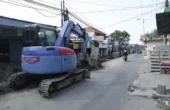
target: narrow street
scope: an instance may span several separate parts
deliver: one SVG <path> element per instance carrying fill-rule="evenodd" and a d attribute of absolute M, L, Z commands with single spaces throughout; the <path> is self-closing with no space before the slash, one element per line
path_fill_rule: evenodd
<path fill-rule="evenodd" d="M 132 84 L 133 80 L 137 77 L 137 72 L 141 55 L 139 54 L 133 54 L 128 57 L 128 61 L 124 62 L 122 58 L 120 58 L 114 59 L 104 63 L 104 68 L 102 69 L 91 72 L 91 79 L 82 82 L 76 86 L 55 97 L 51 99 L 42 98 L 37 91 L 37 89 L 34 89 L 12 93 L 7 94 L 0 97 L 0 110 L 121 110 L 122 105 L 124 104 L 127 97 L 128 97 L 128 93 L 127 90 L 129 85 Z"/>
<path fill-rule="evenodd" d="M 158 110 L 170 108 L 170 85 L 169 81 L 170 77 L 170 24 L 170 0 L 128 0 L 128 2 L 123 2 L 119 0 L 0 0 L 0 5 L 1 9 L 0 16 L 0 110 Z M 92 70 L 91 72 L 86 69 Z"/>

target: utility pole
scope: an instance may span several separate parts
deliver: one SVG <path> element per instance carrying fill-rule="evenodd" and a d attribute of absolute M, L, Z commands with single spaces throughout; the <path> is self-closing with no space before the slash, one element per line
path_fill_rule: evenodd
<path fill-rule="evenodd" d="M 136 20 L 142 20 L 143 26 L 143 36 L 145 33 L 145 23 L 144 25 L 145 21 L 144 19 L 139 19 L 139 18 Z"/>
<path fill-rule="evenodd" d="M 65 12 L 65 0 L 63 0 L 63 9 Z"/>
<path fill-rule="evenodd" d="M 69 20 L 69 13 L 66 7 L 65 6 L 65 1 L 63 0 L 63 6 L 62 10 L 63 14 L 62 13 L 63 18 L 62 21 L 65 22 L 65 21 Z"/>
<path fill-rule="evenodd" d="M 167 44 L 167 34 L 165 34 L 164 37 L 163 42 L 164 40 L 164 44 Z M 165 0 L 165 8 L 169 6 L 169 1 L 167 0 Z"/>
<path fill-rule="evenodd" d="M 165 7 L 168 7 L 169 5 L 169 1 L 167 0 L 165 0 Z"/>
<path fill-rule="evenodd" d="M 145 35 L 145 22 L 143 18 L 143 35 Z"/>
<path fill-rule="evenodd" d="M 67 7 L 65 11 L 64 9 L 65 12 L 64 17 L 64 21 L 70 20 L 69 19 L 69 10 L 68 12 Z"/>
<path fill-rule="evenodd" d="M 63 2 L 61 0 L 61 28 L 63 25 Z"/>

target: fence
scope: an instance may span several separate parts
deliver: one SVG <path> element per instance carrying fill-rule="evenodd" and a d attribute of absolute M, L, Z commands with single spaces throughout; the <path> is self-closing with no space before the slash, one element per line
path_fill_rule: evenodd
<path fill-rule="evenodd" d="M 160 61 L 165 60 L 166 60 L 170 59 L 170 51 L 165 51 L 161 50 L 163 51 L 159 51 L 153 50 L 155 51 L 149 51 L 150 56 L 149 54 L 150 61 L 149 64 L 150 62 L 151 71 L 154 72 L 160 72 Z M 170 68 L 170 66 L 162 66 L 163 69 L 168 68 Z"/>

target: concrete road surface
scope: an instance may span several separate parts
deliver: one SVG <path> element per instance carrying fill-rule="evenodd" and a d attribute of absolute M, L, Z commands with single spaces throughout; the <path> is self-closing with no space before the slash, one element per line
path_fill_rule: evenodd
<path fill-rule="evenodd" d="M 137 75 L 136 72 L 138 68 L 140 56 L 140 54 L 134 54 L 129 56 L 127 63 L 123 61 L 123 58 L 119 58 L 108 61 L 103 64 L 105 66 L 104 69 L 99 70 L 91 72 L 91 79 L 84 81 L 80 83 L 76 86 L 55 97 L 51 99 L 42 98 L 37 91 L 37 89 L 23 90 L 25 91 L 16 92 L 7 94 L 0 97 L 0 110 L 121 110 L 122 106 L 127 100 L 128 94 L 127 89 L 130 84 L 132 84 L 133 80 L 135 79 Z"/>

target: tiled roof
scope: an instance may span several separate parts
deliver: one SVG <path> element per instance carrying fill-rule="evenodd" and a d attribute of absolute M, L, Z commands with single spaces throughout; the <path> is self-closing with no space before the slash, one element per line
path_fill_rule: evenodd
<path fill-rule="evenodd" d="M 105 33 L 93 27 L 89 27 L 85 28 L 86 30 L 86 32 L 94 32 L 100 34 L 107 35 Z"/>

